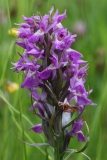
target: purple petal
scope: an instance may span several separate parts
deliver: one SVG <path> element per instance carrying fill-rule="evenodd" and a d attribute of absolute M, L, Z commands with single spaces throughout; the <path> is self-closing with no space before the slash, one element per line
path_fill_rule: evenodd
<path fill-rule="evenodd" d="M 35 101 L 39 101 L 41 99 L 40 96 L 40 95 L 37 89 L 36 89 L 32 91 L 32 96 Z"/>
<path fill-rule="evenodd" d="M 41 72 L 40 71 L 39 77 L 43 79 L 45 79 L 49 78 L 51 71 L 52 70 L 46 69 L 44 70 Z"/>
<path fill-rule="evenodd" d="M 39 39 L 42 43 L 43 42 L 43 38 L 44 32 L 41 30 L 39 30 L 35 33 L 30 37 L 29 36 L 29 41 L 34 43 L 39 41 Z"/>
<path fill-rule="evenodd" d="M 41 100 L 44 101 L 45 101 L 47 96 L 47 92 L 43 89 L 42 88 Z"/>
<path fill-rule="evenodd" d="M 17 72 L 23 69 L 23 65 L 22 65 L 24 61 L 24 59 L 22 57 L 18 62 L 14 63 L 11 63 L 14 65 L 13 69 L 14 67 L 16 72 Z"/>
<path fill-rule="evenodd" d="M 69 95 L 68 93 L 67 99 L 70 104 L 70 102 L 72 98 L 73 100 L 74 94 L 70 93 Z"/>
<path fill-rule="evenodd" d="M 77 132 L 78 137 L 78 141 L 83 142 L 85 142 L 85 137 L 82 131 L 78 131 L 80 132 Z"/>
<path fill-rule="evenodd" d="M 50 16 L 51 15 L 54 9 L 54 6 L 52 6 L 51 10 L 49 12 Z"/>
<path fill-rule="evenodd" d="M 74 50 L 70 48 L 66 50 L 66 52 L 68 55 L 68 57 L 71 62 L 75 60 L 79 60 L 81 56 L 82 57 L 83 57 L 82 54 L 81 54 L 75 50 Z"/>
<path fill-rule="evenodd" d="M 78 113 L 81 114 L 84 110 L 84 106 L 80 105 L 79 108 L 79 109 Z"/>
<path fill-rule="evenodd" d="M 43 130 L 42 129 L 42 124 L 39 124 L 34 126 L 30 128 L 29 129 L 29 130 L 33 130 L 35 132 L 40 134 L 40 132 L 41 134 Z"/>
<path fill-rule="evenodd" d="M 56 74 L 56 70 L 53 70 L 51 76 L 52 74 L 52 80 L 55 78 Z"/>
<path fill-rule="evenodd" d="M 70 88 L 73 89 L 76 82 L 77 75 L 75 73 L 74 75 L 70 80 Z"/>
<path fill-rule="evenodd" d="M 76 41 L 75 40 L 76 35 L 71 35 L 71 33 L 69 31 L 68 34 L 64 39 L 64 43 L 66 47 L 66 49 L 69 49 L 72 43 Z"/>
<path fill-rule="evenodd" d="M 52 42 L 54 44 L 54 48 L 59 50 L 63 50 L 65 47 L 65 45 L 63 41 L 60 41 L 56 39 L 56 40 Z"/>
<path fill-rule="evenodd" d="M 74 122 L 70 131 L 69 134 L 72 138 L 76 136 L 77 134 L 82 128 L 84 124 L 83 125 L 82 119 L 80 119 L 76 122 Z"/>
<path fill-rule="evenodd" d="M 88 64 L 78 70 L 78 78 L 80 78 L 86 75 L 87 75 L 86 70 L 88 66 Z"/>
<path fill-rule="evenodd" d="M 65 18 L 66 18 L 66 11 L 65 9 L 64 13 L 58 16 L 57 20 L 58 24 L 60 22 Z"/>
<path fill-rule="evenodd" d="M 83 125 L 82 119 L 80 119 L 75 123 L 73 124 L 72 129 L 74 131 L 77 133 L 79 131 L 80 131 L 84 124 Z"/>
<path fill-rule="evenodd" d="M 34 19 L 32 18 L 28 18 L 23 15 L 22 17 L 24 20 L 25 21 L 30 25 L 33 25 L 34 23 Z"/>
<path fill-rule="evenodd" d="M 86 97 L 81 95 L 82 96 L 77 96 L 77 104 L 80 105 L 86 106 L 87 105 L 92 105 L 93 104 L 91 100 Z"/>
<path fill-rule="evenodd" d="M 37 108 L 39 112 L 40 113 L 35 113 L 38 115 L 40 116 L 38 117 L 44 117 L 45 116 L 44 113 L 45 111 L 43 105 L 40 103 L 34 102 L 33 106 L 32 106 L 28 109 L 31 111 L 35 109 L 33 108 Z"/>
<path fill-rule="evenodd" d="M 51 60 L 55 67 L 56 66 L 58 65 L 58 55 L 53 52 L 52 55 L 51 59 L 50 57 Z"/>
<path fill-rule="evenodd" d="M 28 53 L 27 51 L 27 55 L 31 55 L 37 57 L 38 58 L 44 51 L 45 50 L 40 51 L 34 48 L 35 49 L 31 49 Z"/>
<path fill-rule="evenodd" d="M 86 91 L 84 86 L 81 82 L 79 85 L 78 81 L 75 85 L 76 86 L 75 89 L 78 95 L 79 94 L 86 94 Z"/>
<path fill-rule="evenodd" d="M 21 39 L 25 38 L 28 38 L 31 34 L 30 28 L 22 28 L 22 26 L 19 30 L 18 38 L 23 38 Z"/>
<path fill-rule="evenodd" d="M 21 88 L 24 88 L 25 87 L 30 89 L 34 87 L 37 87 L 38 86 L 38 82 L 37 79 L 32 78 L 34 77 L 28 77 L 30 76 L 26 77 L 23 83 L 22 82 Z"/>
<path fill-rule="evenodd" d="M 44 31 L 45 32 L 48 26 L 49 16 L 50 15 L 44 15 L 42 19 L 39 24 L 40 29 Z"/>
<path fill-rule="evenodd" d="M 35 103 L 34 106 L 36 108 L 38 108 L 39 112 L 42 117 L 44 117 L 44 111 L 45 113 L 43 105 L 40 103 Z"/>
<path fill-rule="evenodd" d="M 21 27 L 25 28 L 29 28 L 31 26 L 25 23 L 23 23 L 22 22 Z"/>
<path fill-rule="evenodd" d="M 59 15 L 58 14 L 58 10 L 56 10 L 56 12 L 53 17 L 53 21 L 57 21 L 57 23 L 60 23 L 65 17 L 66 19 L 66 9 L 63 14 Z"/>
<path fill-rule="evenodd" d="M 26 47 L 25 42 L 21 41 L 17 40 L 19 41 L 16 41 L 15 43 L 25 49 L 26 49 Z"/>
<path fill-rule="evenodd" d="M 16 22 L 15 25 L 21 26 L 23 28 L 30 28 L 30 25 L 29 25 L 25 23 L 17 24 Z"/>
<path fill-rule="evenodd" d="M 82 60 L 78 60 L 74 63 L 76 63 L 80 65 L 83 65 L 88 62 L 83 60 Z"/>
<path fill-rule="evenodd" d="M 63 28 L 60 28 L 56 34 L 57 38 L 60 40 L 64 39 L 67 33 L 67 29 Z"/>

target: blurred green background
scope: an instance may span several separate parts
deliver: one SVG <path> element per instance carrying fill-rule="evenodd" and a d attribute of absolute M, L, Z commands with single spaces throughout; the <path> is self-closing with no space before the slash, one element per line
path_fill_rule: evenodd
<path fill-rule="evenodd" d="M 20 141 L 18 139 L 15 134 L 15 129 L 17 135 L 22 139 L 27 142 L 31 143 L 42 142 L 44 141 L 44 136 L 36 134 L 32 131 L 28 131 L 28 128 L 40 122 L 38 118 L 34 115 L 28 109 L 31 105 L 31 99 L 28 97 L 25 89 L 20 89 L 12 93 L 10 93 L 6 90 L 6 86 L 8 81 L 14 82 L 20 85 L 23 77 L 21 73 L 18 74 L 9 69 L 12 68 L 11 62 L 16 62 L 19 58 L 17 51 L 22 52 L 21 48 L 15 46 L 16 37 L 8 35 L 8 31 L 11 27 L 13 28 L 18 27 L 13 24 L 16 23 L 23 23 L 22 15 L 28 16 L 36 15 L 38 10 L 42 16 L 49 11 L 52 5 L 55 5 L 56 10 L 58 8 L 60 13 L 63 13 L 66 8 L 67 12 L 67 18 L 63 22 L 63 26 L 73 33 L 77 33 L 76 42 L 72 46 L 72 48 L 80 52 L 84 55 L 84 60 L 87 60 L 89 64 L 88 75 L 86 85 L 87 90 L 93 89 L 93 93 L 89 96 L 97 105 L 96 107 L 88 106 L 85 111 L 83 115 L 83 120 L 86 120 L 89 126 L 90 130 L 90 142 L 88 147 L 85 152 L 92 160 L 107 160 L 107 94 L 107 0 L 44 0 L 0 0 L 0 160 L 39 160 L 37 159 L 45 160 L 52 159 L 46 155 L 49 153 L 51 155 L 52 149 L 45 147 L 38 148 L 25 145 Z M 69 160 L 86 160 L 87 158 L 80 154 L 74 154 Z M 82 146 L 82 143 L 78 143 L 76 139 L 69 146 L 73 148 L 78 148 Z"/>

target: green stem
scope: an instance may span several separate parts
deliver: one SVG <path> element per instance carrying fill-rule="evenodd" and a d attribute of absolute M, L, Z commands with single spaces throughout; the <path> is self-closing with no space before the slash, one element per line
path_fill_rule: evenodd
<path fill-rule="evenodd" d="M 54 152 L 54 160 L 63 160 L 63 157 L 60 156 L 59 147 L 57 147 Z"/>
<path fill-rule="evenodd" d="M 55 146 L 54 155 L 54 160 L 63 160 L 63 158 L 64 154 L 61 154 L 63 149 L 63 147 L 64 135 L 62 134 L 64 134 L 62 130 L 62 123 L 61 125 L 62 121 L 62 114 L 57 114 L 56 118 L 55 116 L 55 124 L 54 122 L 55 131 L 56 135 L 57 133 L 56 137 L 56 141 L 54 142 L 56 142 Z"/>
<path fill-rule="evenodd" d="M 61 154 L 62 150 L 62 138 L 63 138 L 61 134 L 59 137 L 56 137 L 56 143 L 55 147 L 56 147 L 54 151 L 54 160 L 63 160 L 63 156 L 65 156 Z"/>
<path fill-rule="evenodd" d="M 54 160 L 60 160 L 58 153 L 57 147 L 54 152 Z"/>

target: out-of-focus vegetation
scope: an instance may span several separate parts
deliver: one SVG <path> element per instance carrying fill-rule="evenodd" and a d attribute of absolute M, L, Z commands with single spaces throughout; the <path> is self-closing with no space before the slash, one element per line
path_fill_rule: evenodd
<path fill-rule="evenodd" d="M 27 95 L 25 89 L 19 89 L 15 92 L 11 93 L 6 89 L 9 84 L 13 82 L 20 85 L 24 75 L 15 73 L 11 70 L 12 66 L 11 62 L 16 62 L 19 58 L 18 51 L 22 52 L 20 47 L 15 46 L 15 36 L 10 36 L 8 33 L 8 29 L 17 27 L 13 23 L 22 23 L 22 15 L 28 16 L 36 15 L 38 10 L 42 15 L 49 11 L 52 5 L 55 5 L 55 8 L 58 8 L 61 14 L 66 8 L 67 12 L 67 18 L 63 22 L 64 27 L 68 28 L 72 33 L 77 33 L 78 35 L 75 42 L 72 46 L 72 48 L 77 50 L 84 55 L 84 60 L 87 60 L 89 62 L 88 77 L 86 77 L 87 81 L 86 86 L 87 90 L 92 88 L 93 92 L 90 97 L 97 105 L 96 107 L 88 106 L 82 118 L 87 121 L 90 129 L 90 142 L 88 147 L 85 152 L 92 160 L 107 160 L 107 94 L 107 0 L 41 0 L 0 0 L 0 160 L 34 160 L 38 159 L 45 160 L 50 159 L 47 156 L 48 152 L 51 156 L 51 150 L 45 147 L 40 148 L 28 146 L 19 141 L 15 134 L 15 129 L 17 135 L 22 139 L 27 142 L 31 143 L 42 142 L 44 141 L 44 135 L 41 136 L 31 131 L 28 131 L 28 128 L 38 123 L 40 120 L 27 109 L 31 106 L 31 99 Z M 76 160 L 86 160 L 87 158 L 80 154 L 75 154 L 69 159 Z M 79 147 L 83 145 L 82 143 L 78 143 L 76 139 L 70 144 L 72 148 Z"/>

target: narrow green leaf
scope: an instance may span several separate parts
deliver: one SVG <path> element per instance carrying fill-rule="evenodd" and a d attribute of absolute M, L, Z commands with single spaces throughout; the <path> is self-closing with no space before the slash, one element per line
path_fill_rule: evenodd
<path fill-rule="evenodd" d="M 0 96 L 8 106 L 9 109 L 12 114 L 14 113 L 12 112 L 18 113 L 16 114 L 20 114 L 20 112 L 12 106 L 8 100 L 6 99 L 1 90 L 0 91 Z M 34 125 L 23 113 L 22 116 L 31 126 L 35 126 Z M 42 135 L 38 135 L 41 137 L 42 141 L 44 141 L 44 139 Z"/>
<path fill-rule="evenodd" d="M 83 154 L 87 159 L 91 160 L 90 157 L 88 157 L 85 153 L 81 152 L 81 154 Z"/>

